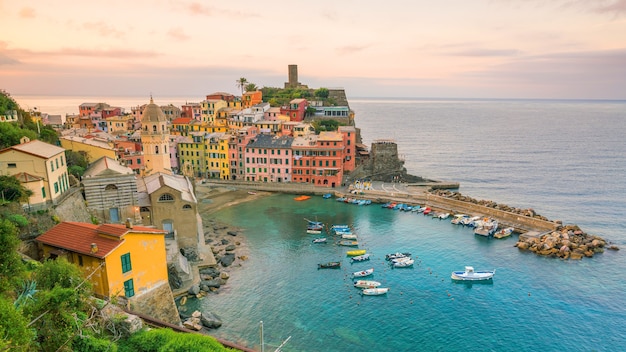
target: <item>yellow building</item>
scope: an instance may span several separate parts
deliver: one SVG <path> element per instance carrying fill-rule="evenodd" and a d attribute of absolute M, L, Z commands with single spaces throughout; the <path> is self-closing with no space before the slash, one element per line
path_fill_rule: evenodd
<path fill-rule="evenodd" d="M 122 134 L 127 133 L 133 129 L 134 118 L 130 115 L 125 115 L 121 116 L 112 116 L 107 118 L 106 120 L 108 131 L 108 133 L 113 134 Z"/>
<path fill-rule="evenodd" d="M 88 156 L 88 160 L 92 162 L 101 158 L 106 157 L 116 160 L 118 160 L 114 142 L 99 138 L 88 138 L 71 135 L 64 136 L 59 139 L 62 147 L 68 150 L 71 150 L 75 152 L 85 152 Z"/>
<path fill-rule="evenodd" d="M 205 124 L 214 125 L 216 116 L 219 110 L 228 106 L 228 102 L 224 100 L 216 100 L 210 99 L 212 100 L 205 100 L 201 102 L 201 116 L 202 120 Z"/>
<path fill-rule="evenodd" d="M 207 136 L 205 141 L 206 145 L 208 176 L 210 178 L 218 178 L 224 180 L 230 179 L 229 159 L 228 155 L 230 135 L 223 133 L 214 133 Z"/>
<path fill-rule="evenodd" d="M 112 298 L 118 296 L 130 298 L 138 296 L 155 288 L 168 283 L 165 242 L 165 236 L 166 231 L 142 226 L 111 224 L 94 225 L 89 223 L 71 222 L 62 222 L 36 239 L 41 245 L 44 259 L 53 259 L 64 256 L 69 262 L 77 265 L 93 285 L 94 293 L 101 298 Z"/>
<path fill-rule="evenodd" d="M 65 149 L 37 140 L 30 141 L 28 138 L 23 138 L 23 143 L 0 150 L 0 175 L 11 176 L 22 173 L 26 173 L 31 176 L 28 180 L 32 180 L 32 176 L 39 177 L 43 179 L 43 185 L 41 189 L 33 195 L 31 206 L 39 202 L 42 198 L 47 203 L 56 204 L 58 198 L 70 189 L 65 156 Z"/>
<path fill-rule="evenodd" d="M 192 177 L 206 177 L 206 147 L 204 141 L 204 137 L 205 133 L 201 132 L 193 132 L 180 141 L 177 145 L 178 161 L 180 166 L 180 170 L 186 175 Z"/>

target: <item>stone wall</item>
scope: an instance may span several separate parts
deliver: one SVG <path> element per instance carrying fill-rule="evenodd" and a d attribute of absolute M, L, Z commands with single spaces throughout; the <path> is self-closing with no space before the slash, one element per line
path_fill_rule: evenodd
<path fill-rule="evenodd" d="M 132 310 L 171 324 L 180 325 L 181 322 L 178 310 L 175 304 L 173 295 L 169 285 L 166 281 L 165 283 L 130 300 L 130 309 Z"/>
<path fill-rule="evenodd" d="M 55 215 L 62 221 L 84 222 L 91 223 L 91 215 L 86 205 L 80 190 L 79 188 L 73 188 L 70 194 L 57 204 L 52 211 L 53 215 Z"/>

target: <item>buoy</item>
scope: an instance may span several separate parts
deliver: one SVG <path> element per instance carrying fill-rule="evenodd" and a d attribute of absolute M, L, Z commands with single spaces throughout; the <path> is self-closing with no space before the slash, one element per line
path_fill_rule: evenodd
<path fill-rule="evenodd" d="M 180 301 L 180 305 L 185 305 L 185 304 L 187 301 L 187 296 L 183 296 Z"/>

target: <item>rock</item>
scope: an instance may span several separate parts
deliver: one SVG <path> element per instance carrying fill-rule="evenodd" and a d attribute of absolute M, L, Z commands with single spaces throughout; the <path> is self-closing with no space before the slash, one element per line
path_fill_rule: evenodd
<path fill-rule="evenodd" d="M 222 239 L 221 241 L 222 245 L 226 245 L 230 243 L 227 239 Z"/>
<path fill-rule="evenodd" d="M 181 248 L 180 250 L 182 255 L 186 257 L 189 261 L 195 262 L 200 261 L 200 257 L 199 255 L 196 247 L 187 247 L 185 248 Z"/>
<path fill-rule="evenodd" d="M 570 257 L 570 259 L 575 260 L 581 260 L 583 256 L 583 253 L 576 251 L 575 252 L 571 252 Z"/>
<path fill-rule="evenodd" d="M 210 312 L 203 312 L 201 318 L 201 324 L 205 327 L 211 329 L 215 329 L 221 327 L 222 323 L 221 319 L 214 314 Z"/>
<path fill-rule="evenodd" d="M 222 285 L 220 280 L 218 279 L 214 279 L 212 280 L 202 281 L 201 284 L 207 286 L 207 289 L 203 291 L 209 291 L 210 288 L 218 288 Z"/>
<path fill-rule="evenodd" d="M 620 248 L 616 245 L 612 245 L 608 247 L 608 249 L 618 251 L 619 249 Z"/>
<path fill-rule="evenodd" d="M 223 271 L 220 275 L 220 278 L 224 280 L 228 280 L 230 276 L 229 275 L 228 273 L 224 272 Z"/>
<path fill-rule="evenodd" d="M 243 256 L 239 256 L 238 258 L 243 261 L 245 261 L 249 258 L 245 255 L 241 255 Z"/>
<path fill-rule="evenodd" d="M 196 318 L 200 318 L 202 314 L 200 311 L 196 310 L 191 314 L 191 317 Z"/>
<path fill-rule="evenodd" d="M 195 319 L 190 319 L 183 322 L 183 326 L 188 329 L 192 330 L 199 331 L 202 329 L 202 325 L 194 320 Z"/>
<path fill-rule="evenodd" d="M 237 247 L 233 244 L 226 246 L 225 249 L 227 251 L 234 251 L 236 248 Z"/>
<path fill-rule="evenodd" d="M 218 268 L 214 267 L 204 267 L 199 269 L 199 273 L 202 274 L 213 277 L 216 277 L 220 275 L 220 271 Z"/>
<path fill-rule="evenodd" d="M 524 250 L 528 250 L 529 246 L 529 244 L 525 242 L 518 242 L 517 245 L 518 249 Z"/>
<path fill-rule="evenodd" d="M 231 236 L 236 236 L 238 235 L 237 232 L 233 231 L 228 231 L 227 234 Z"/>
<path fill-rule="evenodd" d="M 168 280 L 169 284 L 172 289 L 177 289 L 181 288 L 183 284 L 183 280 L 180 276 L 175 266 L 171 264 L 168 264 Z"/>
<path fill-rule="evenodd" d="M 192 295 L 196 295 L 200 292 L 200 288 L 199 285 L 195 284 L 189 288 L 188 293 Z"/>
<path fill-rule="evenodd" d="M 225 267 L 227 267 L 231 265 L 234 261 L 235 260 L 235 256 L 234 253 L 228 253 L 219 259 L 220 264 Z"/>

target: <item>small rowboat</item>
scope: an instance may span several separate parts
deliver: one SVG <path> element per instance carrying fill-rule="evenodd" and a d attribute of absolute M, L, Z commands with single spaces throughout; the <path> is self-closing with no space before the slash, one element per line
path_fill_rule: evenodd
<path fill-rule="evenodd" d="M 359 245 L 358 241 L 350 240 L 341 240 L 337 242 L 337 245 L 345 246 L 349 246 L 356 247 Z"/>
<path fill-rule="evenodd" d="M 300 195 L 302 196 L 295 197 L 294 200 L 298 201 L 302 201 L 310 199 L 311 197 L 307 195 Z"/>
<path fill-rule="evenodd" d="M 365 249 L 360 249 L 356 250 L 351 250 L 346 252 L 347 256 L 351 256 L 355 257 L 358 256 L 365 255 L 366 251 Z"/>
<path fill-rule="evenodd" d="M 363 277 L 368 276 L 373 274 L 374 270 L 374 268 L 370 268 L 362 271 L 355 272 L 351 275 L 354 277 Z"/>
<path fill-rule="evenodd" d="M 345 233 L 341 235 L 341 238 L 344 239 L 356 240 L 357 239 L 357 235 L 355 234 L 349 234 Z"/>
<path fill-rule="evenodd" d="M 362 294 L 365 295 L 381 295 L 386 294 L 389 290 L 389 288 L 383 288 L 378 287 L 374 288 L 369 288 L 363 289 Z"/>
<path fill-rule="evenodd" d="M 328 268 L 332 269 L 336 269 L 340 268 L 341 264 L 341 262 L 330 262 L 326 263 L 318 264 L 318 269 L 328 269 Z"/>
<path fill-rule="evenodd" d="M 311 241 L 314 243 L 326 243 L 327 241 L 327 239 L 322 237 L 323 238 L 316 238 Z"/>
<path fill-rule="evenodd" d="M 375 288 L 380 286 L 382 284 L 381 283 L 376 281 L 370 280 L 358 280 L 354 282 L 354 287 L 365 289 L 370 288 Z"/>
<path fill-rule="evenodd" d="M 363 254 L 361 255 L 355 256 L 351 258 L 351 261 L 354 262 L 358 262 L 365 261 L 370 259 L 370 254 Z"/>

